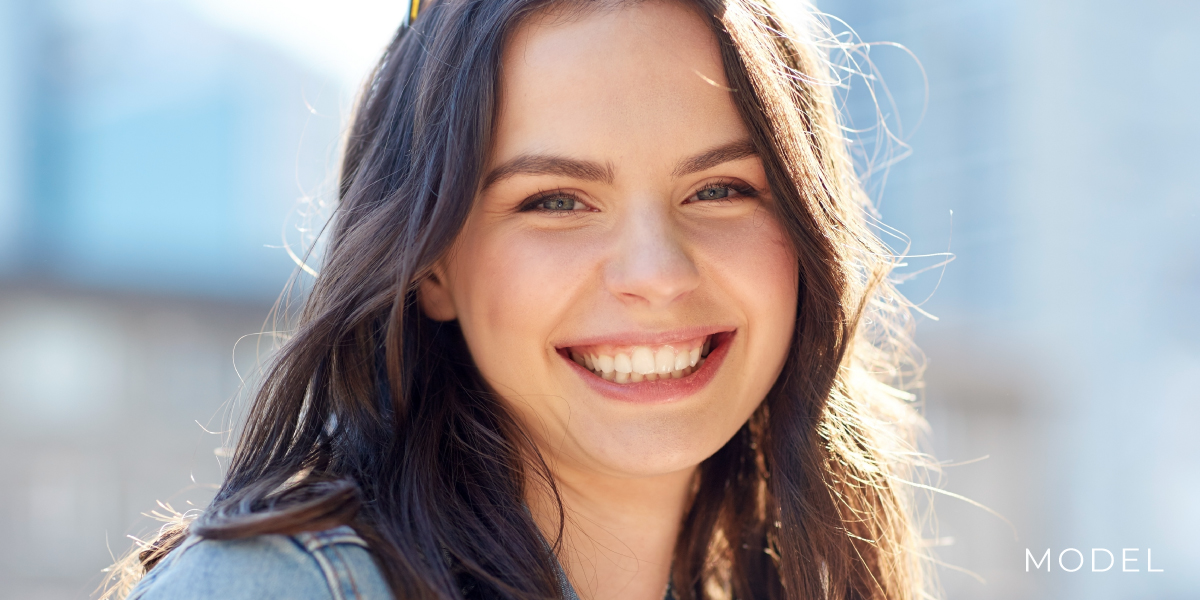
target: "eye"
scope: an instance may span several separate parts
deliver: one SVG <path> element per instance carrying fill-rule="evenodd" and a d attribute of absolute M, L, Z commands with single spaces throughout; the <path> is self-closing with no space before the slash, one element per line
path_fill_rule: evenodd
<path fill-rule="evenodd" d="M 521 208 L 521 212 L 539 212 L 545 214 L 556 214 L 560 215 L 573 212 L 589 210 L 589 207 L 572 194 L 560 191 L 552 191 L 530 198 Z"/>
<path fill-rule="evenodd" d="M 713 200 L 727 198 L 730 194 L 730 188 L 726 186 L 710 186 L 701 190 L 695 194 L 695 200 Z"/>
<path fill-rule="evenodd" d="M 576 199 L 565 196 L 556 196 L 541 200 L 538 204 L 538 208 L 542 210 L 553 211 L 570 211 L 576 209 Z"/>
<path fill-rule="evenodd" d="M 731 201 L 739 197 L 743 197 L 750 198 L 757 197 L 758 193 L 754 188 L 742 183 L 734 182 L 713 182 L 706 185 L 689 198 L 687 202 L 712 201 L 726 200 Z"/>

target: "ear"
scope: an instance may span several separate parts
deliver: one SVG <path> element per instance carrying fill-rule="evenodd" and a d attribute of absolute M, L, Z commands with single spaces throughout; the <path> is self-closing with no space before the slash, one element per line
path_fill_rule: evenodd
<path fill-rule="evenodd" d="M 451 293 L 446 283 L 446 279 L 440 267 L 434 268 L 429 274 L 420 281 L 418 289 L 418 298 L 424 313 L 428 318 L 438 321 L 450 321 L 456 319 L 456 313 Z"/>

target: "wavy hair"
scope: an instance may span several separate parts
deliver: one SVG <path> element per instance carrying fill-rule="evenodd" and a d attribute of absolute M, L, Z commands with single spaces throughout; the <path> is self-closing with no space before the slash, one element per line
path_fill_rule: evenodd
<path fill-rule="evenodd" d="M 194 522 L 167 529 L 138 552 L 127 585 L 190 535 L 218 540 L 350 525 L 366 539 L 395 596 L 402 599 L 559 598 L 553 540 L 548 548 L 523 503 L 530 480 L 553 484 L 553 476 L 514 416 L 476 370 L 457 324 L 425 318 L 416 299 L 416 286 L 450 247 L 473 205 L 492 136 L 502 50 L 515 29 L 529 16 L 550 9 L 587 10 L 623 0 L 427 0 L 419 18 L 398 31 L 362 91 L 345 144 L 336 208 L 321 268 L 288 340 L 275 355 L 253 400 L 224 482 L 212 503 Z M 699 466 L 670 577 L 679 600 L 707 598 L 766 599 L 906 600 L 926 596 L 922 557 L 907 479 L 913 462 L 912 432 L 921 423 L 908 395 L 921 371 L 912 354 L 908 305 L 888 280 L 895 258 L 868 225 L 873 213 L 853 165 L 836 106 L 825 24 L 810 5 L 785 18 L 778 0 L 675 0 L 695 5 L 716 38 L 732 96 L 766 170 L 779 220 L 797 251 L 800 290 L 794 337 L 782 373 L 756 412 L 728 443 Z"/>

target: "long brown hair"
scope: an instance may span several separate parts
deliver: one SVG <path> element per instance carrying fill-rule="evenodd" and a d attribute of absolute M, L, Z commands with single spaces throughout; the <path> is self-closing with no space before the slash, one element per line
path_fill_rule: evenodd
<path fill-rule="evenodd" d="M 553 6 L 584 10 L 607 0 L 425 0 L 419 19 L 399 30 L 364 88 L 346 141 L 337 206 L 322 266 L 290 338 L 280 349 L 257 392 L 223 484 L 211 505 L 189 528 L 169 529 L 140 552 L 141 568 L 149 569 L 190 534 L 214 540 L 319 529 L 346 522 L 367 540 L 396 598 L 408 599 L 481 597 L 559 598 L 554 560 L 524 504 L 527 482 L 539 477 L 553 487 L 553 477 L 517 421 L 476 370 L 456 323 L 437 323 L 421 314 L 415 287 L 453 242 L 472 206 L 490 142 L 504 43 L 523 19 Z M 671 579 L 680 600 L 719 597 L 742 599 L 909 599 L 923 596 L 921 559 L 906 483 L 912 426 L 920 422 L 904 393 L 919 372 L 909 359 L 910 321 L 906 303 L 888 281 L 893 256 L 868 227 L 869 204 L 855 173 L 835 108 L 828 57 L 819 42 L 822 23 L 810 6 L 785 19 L 774 0 L 690 0 L 709 23 L 719 45 L 731 93 L 766 169 L 779 218 L 796 249 L 801 284 L 794 337 L 783 372 L 755 414 L 723 448 L 702 463 L 677 545 Z"/>

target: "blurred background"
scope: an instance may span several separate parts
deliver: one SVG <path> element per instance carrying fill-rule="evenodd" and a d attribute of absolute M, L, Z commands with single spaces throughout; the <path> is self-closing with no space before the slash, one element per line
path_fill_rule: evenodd
<path fill-rule="evenodd" d="M 818 4 L 865 40 L 901 43 L 917 58 L 887 44 L 865 48 L 891 94 L 882 115 L 910 146 L 912 154 L 872 181 L 884 220 L 911 238 L 909 273 L 931 268 L 901 289 L 937 319 L 922 318 L 917 338 L 930 360 L 924 397 L 933 451 L 947 464 L 940 485 L 1001 515 L 949 497 L 936 500 L 942 587 L 951 599 L 1182 599 L 1200 596 L 1200 329 L 1199 138 L 1200 4 L 1166 0 L 1132 3 L 1107 0 L 823 0 Z M 0 583 L 0 598 L 86 598 L 102 579 L 101 569 L 157 525 L 146 514 L 162 501 L 181 511 L 202 507 L 220 478 L 220 451 L 229 402 L 257 361 L 269 310 L 295 266 L 286 248 L 300 252 L 309 218 L 329 200 L 339 138 L 357 86 L 399 22 L 405 2 L 366 0 L 0 0 Z M 1111 550 L 1119 562 L 1110 572 L 1063 572 L 1056 560 L 1065 548 Z M 875 107 L 859 86 L 853 86 L 846 107 L 856 125 L 875 121 Z M 1051 550 L 1052 571 L 1026 572 L 1026 548 L 1037 558 Z M 1139 560 L 1121 572 L 1122 548 Z M 1161 573 L 1146 572 L 1147 548 Z M 956 260 L 937 268 L 947 250 Z"/>

